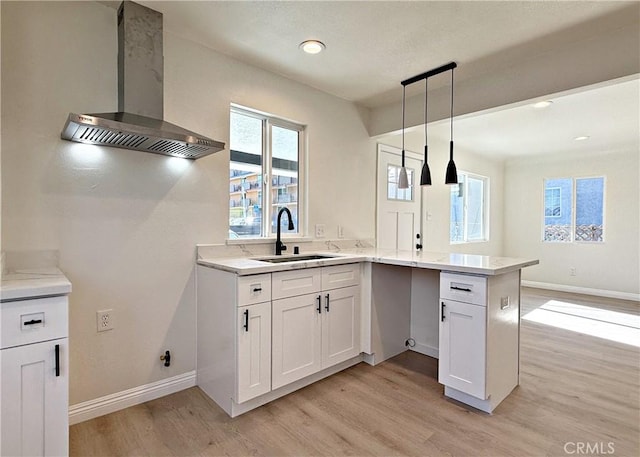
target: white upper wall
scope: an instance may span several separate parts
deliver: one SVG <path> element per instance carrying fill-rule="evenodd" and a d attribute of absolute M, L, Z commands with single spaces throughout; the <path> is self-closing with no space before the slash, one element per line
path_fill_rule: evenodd
<path fill-rule="evenodd" d="M 117 109 L 117 39 L 115 10 L 96 2 L 2 2 L 2 248 L 9 251 L 59 249 L 60 265 L 74 285 L 70 300 L 71 381 L 70 400 L 73 404 L 195 370 L 195 244 L 200 243 L 223 243 L 228 232 L 229 149 L 194 162 L 135 151 L 83 145 L 58 139 L 68 112 L 105 112 Z M 375 143 L 370 140 L 357 109 L 353 104 L 227 57 L 169 33 L 164 36 L 165 85 L 164 108 L 166 120 L 228 143 L 230 103 L 238 103 L 308 125 L 308 224 L 325 223 L 327 238 L 335 237 L 338 224 L 343 225 L 346 238 L 373 238 L 375 229 Z M 96 334 L 95 312 L 113 308 L 115 330 Z M 164 368 L 158 358 L 168 348 L 173 354 L 171 367 Z"/>
<path fill-rule="evenodd" d="M 505 252 L 509 256 L 539 258 L 540 265 L 523 269 L 523 280 L 632 294 L 640 294 L 640 219 L 640 167 L 638 150 L 604 151 L 598 154 L 569 154 L 520 159 L 507 162 L 505 166 L 504 226 Z M 568 178 L 606 176 L 605 201 L 605 243 L 542 243 L 543 210 L 544 206 L 543 179 L 548 178 Z M 571 267 L 576 268 L 576 276 L 570 276 Z"/>

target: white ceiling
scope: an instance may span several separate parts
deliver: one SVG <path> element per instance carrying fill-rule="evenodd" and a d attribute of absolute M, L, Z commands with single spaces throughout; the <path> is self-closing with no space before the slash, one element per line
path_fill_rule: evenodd
<path fill-rule="evenodd" d="M 454 119 L 454 139 L 456 147 L 498 159 L 507 159 L 517 157 L 549 154 L 588 153 L 601 153 L 631 148 L 640 151 L 640 79 L 630 79 L 625 81 L 589 88 L 568 94 L 546 97 L 554 103 L 546 108 L 538 109 L 527 103 L 506 107 Z M 450 130 L 448 119 L 428 125 L 429 139 L 449 140 Z M 424 144 L 424 128 L 420 127 L 407 132 L 405 138 L 407 145 L 411 145 L 416 152 L 421 152 Z M 381 143 L 399 144 L 395 134 L 380 138 Z M 589 136 L 585 141 L 575 141 L 578 136 Z"/>
<path fill-rule="evenodd" d="M 597 19 L 600 24 L 630 20 L 629 15 L 624 13 L 630 2 L 600 1 L 349 1 L 179 1 L 161 2 L 148 0 L 138 2 L 164 13 L 164 27 L 166 31 L 191 39 L 219 52 L 367 107 L 374 107 L 397 101 L 400 91 L 400 81 L 451 61 L 460 63 L 455 77 L 459 81 L 485 72 L 490 68 L 513 65 L 514 59 L 526 57 L 518 49 L 527 45 L 526 53 L 543 52 L 548 44 L 542 38 L 564 31 L 567 39 L 576 39 L 579 34 L 593 33 L 594 26 L 589 22 Z M 305 55 L 297 46 L 306 39 L 318 39 L 326 44 L 326 51 L 316 56 Z M 537 49 L 530 47 L 536 41 L 540 42 Z"/>
<path fill-rule="evenodd" d="M 558 43 L 576 42 L 637 21 L 638 2 L 592 1 L 235 1 L 164 1 L 142 0 L 138 2 L 163 13 L 165 31 L 187 38 L 242 61 L 372 109 L 398 101 L 401 96 L 400 81 L 450 61 L 457 61 L 456 82 L 511 66 L 547 51 Z M 463 117 L 455 121 L 455 140 L 457 146 L 500 158 L 565 151 L 608 150 L 625 147 L 638 147 L 639 127 L 638 79 L 630 82 L 585 90 L 571 94 L 552 95 L 553 105 L 545 110 L 533 110 L 527 103 Z M 324 52 L 315 56 L 304 54 L 297 46 L 306 39 L 319 39 L 328 46 Z M 448 124 L 436 123 L 430 130 L 430 135 L 448 138 Z M 448 84 L 448 78 L 435 78 L 428 83 L 431 90 Z M 407 86 L 407 97 L 425 91 L 422 84 Z M 415 144 L 422 144 L 422 129 L 416 129 Z M 589 140 L 576 143 L 573 137 L 588 134 Z M 102 1 L 107 5 L 116 7 L 120 2 Z"/>

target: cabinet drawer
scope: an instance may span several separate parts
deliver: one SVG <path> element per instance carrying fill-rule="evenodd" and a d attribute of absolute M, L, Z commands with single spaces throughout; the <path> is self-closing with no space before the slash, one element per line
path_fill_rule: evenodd
<path fill-rule="evenodd" d="M 339 265 L 322 268 L 322 289 L 327 290 L 358 285 L 360 282 L 360 263 L 353 264 Z"/>
<path fill-rule="evenodd" d="M 318 292 L 321 290 L 321 281 L 322 277 L 321 268 L 310 268 L 300 270 L 272 273 L 272 290 L 273 300 L 278 299 Z"/>
<path fill-rule="evenodd" d="M 55 339 L 68 337 L 68 298 L 63 296 L 37 299 L 5 302 L 0 305 L 0 320 L 1 324 L 0 348 L 6 348 Z"/>
<path fill-rule="evenodd" d="M 238 277 L 237 286 L 238 284 L 238 296 L 237 305 L 242 306 L 271 301 L 271 273 L 265 274 L 245 276 Z"/>
<path fill-rule="evenodd" d="M 454 300 L 460 302 L 486 306 L 487 284 L 487 278 L 479 276 L 467 275 L 456 273 L 440 272 L 440 295 L 441 299 L 445 299 Z"/>

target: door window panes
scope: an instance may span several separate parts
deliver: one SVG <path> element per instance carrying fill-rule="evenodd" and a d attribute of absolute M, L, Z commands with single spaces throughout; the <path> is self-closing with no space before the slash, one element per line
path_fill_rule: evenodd
<path fill-rule="evenodd" d="M 388 200 L 413 201 L 413 194 L 414 170 L 410 168 L 406 168 L 409 186 L 407 189 L 400 189 L 397 185 L 401 168 L 400 166 L 388 165 L 387 176 L 387 196 Z"/>

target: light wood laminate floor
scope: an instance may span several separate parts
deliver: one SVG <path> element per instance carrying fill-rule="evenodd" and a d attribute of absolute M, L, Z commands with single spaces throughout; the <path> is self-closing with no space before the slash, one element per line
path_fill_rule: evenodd
<path fill-rule="evenodd" d="M 594 455 L 640 456 L 640 349 L 636 346 L 618 343 L 525 319 L 521 320 L 521 384 L 490 416 L 444 398 L 442 386 L 437 383 L 437 360 L 412 352 L 407 352 L 374 367 L 362 363 L 232 420 L 196 387 L 70 427 L 71 456 L 319 456 L 323 455 L 378 456 L 404 455 L 425 456 L 547 456 Z M 553 300 L 638 316 L 638 303 L 527 289 L 523 289 L 522 316 Z"/>

